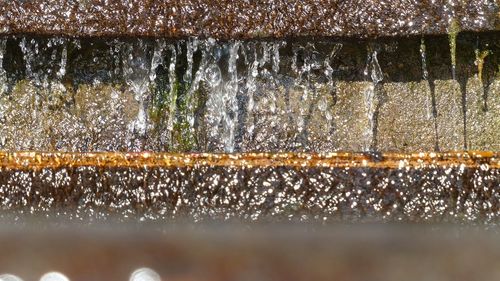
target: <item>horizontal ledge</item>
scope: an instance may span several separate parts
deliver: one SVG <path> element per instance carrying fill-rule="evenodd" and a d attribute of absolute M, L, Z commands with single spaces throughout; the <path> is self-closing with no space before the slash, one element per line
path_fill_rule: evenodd
<path fill-rule="evenodd" d="M 222 39 L 239 38 L 261 38 L 270 37 L 277 38 L 301 36 L 327 36 L 372 37 L 445 34 L 450 32 L 450 27 L 454 22 L 459 30 L 470 31 L 488 31 L 499 30 L 499 4 L 494 0 L 481 1 L 473 0 L 459 0 L 430 2 L 419 0 L 366 1 L 362 0 L 278 0 L 272 1 L 194 0 L 34 0 L 27 1 L 15 0 L 8 1 L 3 0 L 0 4 L 0 35 L 27 33 L 46 35 L 87 36 L 142 36 L 175 38 L 192 36 L 209 37 Z"/>
<path fill-rule="evenodd" d="M 103 152 L 91 153 L 48 152 L 0 152 L 0 168 L 14 170 L 32 170 L 66 168 L 89 167 L 114 168 L 175 168 L 218 167 L 241 168 L 280 167 L 313 168 L 386 168 L 390 169 L 415 168 L 443 168 L 454 167 L 496 169 L 500 168 L 500 152 L 472 151 L 437 153 L 382 153 L 378 154 L 366 153 L 343 153 L 345 152 L 322 154 L 298 153 L 250 153 L 228 154 L 198 153 L 183 154 L 142 152 L 136 153 Z"/>

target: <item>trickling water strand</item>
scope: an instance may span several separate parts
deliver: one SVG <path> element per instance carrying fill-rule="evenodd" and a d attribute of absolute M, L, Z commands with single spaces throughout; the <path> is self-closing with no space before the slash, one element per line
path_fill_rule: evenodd
<path fill-rule="evenodd" d="M 272 46 L 273 54 L 273 62 L 272 69 L 275 74 L 279 73 L 280 67 L 280 58 L 279 49 L 283 43 L 279 42 L 275 43 L 274 42 Z"/>
<path fill-rule="evenodd" d="M 226 119 L 225 115 L 227 114 L 227 81 L 222 82 L 222 72 L 219 63 L 220 55 L 228 46 L 225 44 L 222 45 L 216 44 L 208 56 L 210 61 L 205 69 L 205 76 L 204 80 L 207 84 L 209 95 L 207 103 L 207 123 L 208 121 L 211 140 L 210 142 L 215 144 L 216 149 L 225 149 L 228 140 L 226 135 L 227 129 Z M 218 145 L 224 146 L 223 148 Z"/>
<path fill-rule="evenodd" d="M 239 53 L 242 43 L 238 41 L 220 45 L 214 48 L 211 56 L 211 61 L 205 71 L 205 80 L 209 89 L 209 95 L 207 103 L 207 120 L 209 127 L 211 141 L 217 148 L 227 152 L 234 152 L 235 144 L 236 127 L 239 114 L 238 100 L 239 86 L 240 81 L 238 76 L 237 63 L 239 57 Z M 227 65 L 227 78 L 222 79 L 222 73 L 218 58 L 220 53 L 228 54 Z"/>
<path fill-rule="evenodd" d="M 333 75 L 334 71 L 331 65 L 331 60 L 335 58 L 342 47 L 342 44 L 335 44 L 332 50 L 329 55 L 325 59 L 323 64 L 324 70 L 323 72 L 327 80 L 327 84 L 326 85 L 327 91 L 331 92 L 335 91 L 335 86 L 334 79 Z M 330 128 L 331 125 L 330 122 L 333 118 L 331 112 L 327 111 L 327 102 L 326 97 L 322 97 L 318 105 L 320 111 L 324 112 Z"/>
<path fill-rule="evenodd" d="M 369 85 L 368 85 L 364 92 L 365 99 L 365 103 L 367 110 L 368 123 L 368 127 L 365 132 L 366 140 L 365 148 L 364 149 L 365 151 L 369 151 L 373 142 L 373 137 L 374 137 L 373 133 L 374 121 L 373 115 L 375 111 L 375 104 L 374 100 L 375 94 L 375 88 L 376 84 L 374 83 Z"/>
<path fill-rule="evenodd" d="M 165 45 L 166 45 L 165 41 L 161 39 L 160 39 L 156 41 L 153 53 L 153 57 L 151 63 L 150 75 L 149 76 L 150 82 L 154 82 L 156 78 L 156 69 L 161 65 L 164 63 L 164 57 L 163 53 L 165 49 Z"/>
<path fill-rule="evenodd" d="M 327 80 L 327 85 L 333 85 L 333 72 L 334 72 L 332 67 L 330 64 L 330 57 L 327 57 L 324 62 L 324 74 Z"/>
<path fill-rule="evenodd" d="M 238 53 L 241 43 L 239 42 L 235 42 L 230 44 L 229 49 L 229 53 L 228 70 L 229 80 L 226 85 L 224 90 L 225 94 L 224 98 L 225 102 L 224 127 L 224 150 L 227 152 L 233 152 L 235 145 L 235 131 L 236 125 L 238 118 L 238 102 L 237 98 L 238 90 L 238 80 L 237 65 Z"/>
<path fill-rule="evenodd" d="M 294 61 L 297 71 L 297 79 L 295 79 L 295 86 L 299 88 L 302 92 L 301 102 L 305 105 L 299 107 L 299 115 L 297 118 L 297 128 L 299 135 L 303 136 L 302 140 L 306 142 L 307 129 L 306 119 L 310 113 L 311 110 L 307 104 L 315 99 L 317 92 L 314 84 L 311 80 L 312 72 L 316 70 L 320 70 L 323 65 L 318 59 L 318 53 L 316 50 L 316 46 L 312 43 L 307 43 L 305 47 L 301 46 L 296 47 L 297 54 L 300 49 L 303 53 L 303 64 L 299 67 Z M 306 145 L 303 141 L 300 145 Z"/>
<path fill-rule="evenodd" d="M 68 55 L 67 50 L 67 46 L 65 43 L 63 46 L 63 49 L 61 53 L 61 57 L 60 68 L 58 72 L 57 71 L 57 76 L 60 80 L 66 73 L 67 57 Z"/>
<path fill-rule="evenodd" d="M 167 103 L 168 105 L 168 112 L 167 129 L 169 132 L 173 132 L 176 110 L 177 94 L 176 83 L 178 83 L 175 70 L 177 61 L 177 54 L 175 46 L 171 45 L 168 45 L 168 49 L 171 53 L 169 66 L 168 68 L 169 90 L 168 88 L 169 94 Z"/>
<path fill-rule="evenodd" d="M 424 38 L 421 39 L 420 49 L 421 59 L 422 65 L 421 63 L 422 71 L 422 78 L 425 80 L 429 79 L 428 78 L 428 74 L 426 58 L 426 47 Z"/>
<path fill-rule="evenodd" d="M 8 42 L 4 39 L 0 39 L 0 95 L 6 92 L 7 90 L 7 79 L 6 72 L 3 67 L 3 61 L 6 50 L 6 42 Z"/>
<path fill-rule="evenodd" d="M 38 43 L 33 39 L 28 42 L 28 41 L 25 37 L 20 40 L 19 45 L 23 54 L 23 58 L 25 62 L 25 66 L 26 74 L 27 78 L 31 80 L 36 84 L 39 84 L 40 80 L 35 74 L 33 71 L 33 67 L 35 59 L 35 57 L 38 53 Z"/>
<path fill-rule="evenodd" d="M 271 45 L 270 47 L 268 42 L 263 42 L 261 43 L 262 49 L 262 55 L 260 61 L 260 67 L 264 67 L 265 65 L 270 59 Z"/>
<path fill-rule="evenodd" d="M 274 87 L 277 78 L 276 75 L 278 74 L 277 71 L 279 68 L 279 43 L 270 43 L 262 42 L 262 56 L 259 65 L 261 69 L 261 74 L 264 79 L 266 84 L 271 87 Z M 267 91 L 267 95 L 266 99 L 268 102 L 269 109 L 273 115 L 276 111 L 276 101 L 277 99 L 275 91 Z M 266 68 L 266 64 L 271 61 L 271 67 L 272 73 Z"/>
<path fill-rule="evenodd" d="M 205 80 L 206 69 L 210 62 L 211 54 L 216 43 L 215 39 L 209 38 L 203 42 L 202 51 L 202 56 L 199 68 L 195 73 L 194 78 L 191 83 L 189 89 L 186 94 L 185 98 L 186 108 L 187 106 L 186 114 L 186 118 L 192 132 L 194 131 L 195 115 L 195 106 L 194 101 L 195 95 L 199 88 L 200 82 Z"/>
<path fill-rule="evenodd" d="M 247 107 L 247 116 L 248 114 L 247 123 L 247 133 L 251 136 L 255 128 L 253 116 L 254 104 L 254 97 L 257 87 L 256 83 L 256 79 L 260 73 L 258 68 L 259 64 L 257 56 L 257 52 L 256 48 L 253 48 L 249 51 L 253 52 L 253 56 L 254 60 L 250 64 L 247 72 L 246 87 L 247 92 L 246 93 L 248 98 Z"/>
<path fill-rule="evenodd" d="M 192 79 L 193 64 L 194 54 L 197 51 L 199 42 L 198 39 L 194 38 L 195 39 L 189 40 L 186 43 L 186 50 L 187 68 L 185 74 L 183 78 L 185 83 L 190 83 Z"/>
<path fill-rule="evenodd" d="M 145 41 L 141 40 L 136 44 L 131 44 L 126 46 L 123 61 L 124 74 L 126 81 L 130 89 L 134 94 L 135 99 L 139 102 L 139 110 L 135 121 L 129 126 L 129 130 L 140 135 L 145 135 L 148 126 L 145 105 L 146 95 L 149 89 L 150 83 L 150 75 L 151 67 L 147 57 L 147 52 L 148 46 Z"/>
<path fill-rule="evenodd" d="M 423 37 L 421 40 L 420 49 L 421 61 L 422 75 L 422 79 L 427 81 L 428 79 L 427 59 L 426 50 L 425 40 Z M 433 112 L 432 98 L 431 94 L 429 94 L 426 100 L 426 111 L 427 119 L 431 119 L 433 116 L 432 110 Z"/>
<path fill-rule="evenodd" d="M 383 73 L 379 64 L 377 56 L 378 54 L 379 53 L 375 50 L 372 55 L 371 58 L 371 73 L 370 75 L 372 80 L 375 85 L 382 81 L 383 79 Z"/>
<path fill-rule="evenodd" d="M 324 69 L 324 74 L 328 82 L 327 83 L 328 86 L 331 87 L 333 86 L 333 75 L 334 71 L 331 65 L 331 60 L 335 58 L 342 47 L 342 44 L 338 43 L 340 44 L 335 44 L 332 50 L 329 55 L 325 59 L 323 65 Z"/>
<path fill-rule="evenodd" d="M 371 150 L 374 142 L 375 116 L 376 104 L 375 100 L 376 92 L 376 88 L 379 82 L 383 81 L 383 73 L 380 67 L 377 56 L 378 53 L 376 49 L 371 52 L 372 53 L 368 52 L 367 63 L 364 74 L 367 75 L 369 74 L 371 79 L 373 83 L 366 88 L 364 92 L 365 98 L 365 102 L 367 109 L 368 124 L 368 128 L 366 131 L 366 136 L 367 142 L 365 146 L 365 151 Z"/>
<path fill-rule="evenodd" d="M 294 46 L 292 51 L 293 51 L 292 61 L 291 68 L 294 74 L 298 75 L 298 68 L 297 64 L 298 60 L 298 53 L 299 49 L 295 46 Z"/>
<path fill-rule="evenodd" d="M 117 78 L 120 73 L 122 60 L 121 62 L 120 58 L 120 54 L 122 53 L 122 47 L 123 43 L 117 39 L 114 39 L 111 43 L 110 49 L 110 53 L 113 59 L 114 69 L 113 68 L 113 73 Z M 81 46 L 78 47 L 81 48 Z"/>
<path fill-rule="evenodd" d="M 39 53 L 38 42 L 34 39 L 28 40 L 24 36 L 19 43 L 20 48 L 23 54 L 23 58 L 25 63 L 25 70 L 26 78 L 34 84 L 36 88 L 41 88 L 39 87 L 47 88 L 48 84 L 48 79 L 40 79 L 39 73 L 34 71 L 32 67 L 35 67 L 36 57 Z M 33 120 L 37 120 L 40 112 L 38 106 L 34 106 L 30 114 Z M 40 103 L 40 95 L 34 93 L 34 104 L 37 105 Z M 36 134 L 38 128 L 34 128 L 32 133 Z"/>

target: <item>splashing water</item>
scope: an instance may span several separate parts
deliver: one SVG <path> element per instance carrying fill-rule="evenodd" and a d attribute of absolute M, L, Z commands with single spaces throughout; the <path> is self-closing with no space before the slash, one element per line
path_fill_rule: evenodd
<path fill-rule="evenodd" d="M 347 41 L 323 41 L 313 42 L 271 40 L 267 41 L 223 41 L 189 38 L 172 42 L 161 39 L 123 40 L 119 39 L 82 41 L 75 39 L 17 37 L 4 39 L 0 47 L 4 66 L 0 71 L 0 80 L 12 82 L 7 89 L 6 82 L 1 83 L 3 91 L 9 91 L 0 105 L 2 121 L 2 148 L 26 150 L 33 149 L 47 150 L 88 151 L 110 150 L 129 151 L 149 150 L 160 151 L 209 151 L 213 152 L 264 151 L 301 151 L 376 150 L 378 127 L 376 118 L 379 99 L 377 92 L 384 77 L 379 60 L 381 46 L 376 42 L 366 45 L 357 45 Z M 425 44 L 435 44 L 421 41 L 419 58 L 422 68 L 415 80 L 427 79 L 432 66 L 427 59 Z M 388 89 L 395 71 L 395 61 L 387 64 Z M 426 102 L 428 119 L 434 113 L 434 106 L 440 106 L 429 98 Z M 353 90 L 363 95 L 361 108 L 355 105 Z M 368 46 L 365 64 L 359 59 Z M 23 67 L 9 67 L 12 63 Z M 17 98 L 7 98 L 12 93 Z M 358 83 L 368 79 L 370 83 Z"/>

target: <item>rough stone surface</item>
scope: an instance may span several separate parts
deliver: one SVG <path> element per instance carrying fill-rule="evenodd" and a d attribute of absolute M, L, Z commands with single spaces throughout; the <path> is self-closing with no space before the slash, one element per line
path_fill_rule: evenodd
<path fill-rule="evenodd" d="M 385 151 L 432 151 L 436 149 L 437 143 L 435 127 L 435 120 L 432 108 L 432 98 L 426 81 L 420 82 L 396 83 L 385 83 L 382 92 L 383 98 L 378 115 L 378 124 L 377 145 L 378 149 Z"/>
<path fill-rule="evenodd" d="M 364 98 L 364 91 L 371 86 L 372 82 L 366 82 L 352 83 L 340 82 L 337 86 L 338 101 L 336 106 L 332 107 L 335 125 L 335 140 L 340 150 L 344 149 L 355 151 L 363 151 L 370 145 L 367 133 L 370 129 L 368 118 L 368 114 Z"/>
<path fill-rule="evenodd" d="M 114 88 L 107 85 L 96 86 L 82 85 L 76 90 L 74 96 L 69 94 L 66 88 L 55 88 L 50 91 L 36 90 L 31 83 L 24 81 L 17 84 L 10 96 L 4 96 L 0 98 L 2 114 L 0 129 L 1 135 L 0 140 L 2 148 L 7 148 L 11 150 L 47 150 L 84 151 L 121 150 L 134 140 L 129 135 L 127 126 L 136 115 L 138 104 L 128 92 L 119 92 Z"/>
<path fill-rule="evenodd" d="M 439 148 L 443 150 L 461 150 L 465 149 L 465 139 L 464 116 L 462 108 L 462 98 L 460 88 L 457 82 L 453 80 L 443 81 L 439 80 L 435 82 L 435 90 L 437 113 L 437 127 Z"/>
<path fill-rule="evenodd" d="M 487 87 L 477 79 L 470 79 L 467 88 L 467 126 L 468 148 L 474 150 L 482 149 L 494 151 L 500 151 L 500 80 L 498 79 L 493 82 Z"/>
<path fill-rule="evenodd" d="M 224 38 L 284 37 L 295 36 L 349 36 L 368 37 L 427 34 L 442 34 L 447 33 L 452 22 L 457 22 L 461 30 L 478 31 L 499 30 L 498 2 L 494 0 L 474 0 L 430 1 L 412 0 L 408 1 L 396 0 L 391 1 L 361 0 L 289 0 L 243 1 L 221 0 L 34 0 L 27 1 L 15 0 L 0 0 L 0 33 L 7 34 L 28 33 L 79 36 L 135 36 L 176 37 L 194 36 Z"/>

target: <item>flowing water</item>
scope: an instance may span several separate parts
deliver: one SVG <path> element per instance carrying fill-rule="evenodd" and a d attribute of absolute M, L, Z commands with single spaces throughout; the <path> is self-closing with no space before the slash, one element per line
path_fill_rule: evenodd
<path fill-rule="evenodd" d="M 475 166 L 468 166 L 463 162 L 437 164 L 417 157 L 420 165 L 383 166 L 387 159 L 380 152 L 426 152 L 467 148 L 496 151 L 500 149 L 498 130 L 500 105 L 498 70 L 498 34 L 428 38 L 388 39 L 361 41 L 344 39 L 298 40 L 221 40 L 192 38 L 175 40 L 159 39 L 90 39 L 17 36 L 0 38 L 0 149 L 7 151 L 111 152 L 110 160 L 94 160 L 80 167 L 78 162 L 95 154 L 74 154 L 69 163 L 46 167 L 43 156 L 33 156 L 34 162 L 23 162 L 16 155 L 5 158 L 0 179 L 4 217 L 20 218 L 24 215 L 38 215 L 84 219 L 155 220 L 191 218 L 195 220 L 218 219 L 264 220 L 270 217 L 280 220 L 327 221 L 444 221 L 497 223 L 499 215 L 494 191 L 499 181 L 497 154 L 475 160 Z M 114 164 L 113 152 L 165 152 L 233 153 L 250 152 L 365 152 L 369 159 L 339 167 L 326 163 L 320 166 L 305 162 L 295 167 L 288 160 L 278 160 L 278 154 L 253 160 L 243 157 L 243 166 L 229 164 L 221 166 L 211 162 L 183 166 L 193 161 L 187 153 L 177 165 L 150 166 L 151 156 L 145 155 L 148 161 L 131 166 Z M 451 59 L 441 51 L 452 46 Z M 488 54 L 479 56 L 477 44 Z M 20 166 L 8 166 L 10 162 L 19 160 Z M 230 154 L 234 162 L 239 154 Z M 480 43 L 470 46 L 471 39 Z M 457 91 L 457 82 L 463 90 Z"/>
<path fill-rule="evenodd" d="M 470 96 L 490 97 L 488 104 L 493 119 L 498 109 L 496 64 L 499 57 L 490 55 L 481 64 L 480 84 L 470 74 L 478 71 L 474 64 L 454 59 L 447 61 L 428 48 L 441 48 L 443 43 L 420 43 L 416 40 L 400 41 L 357 42 L 346 40 L 321 40 L 314 42 L 296 40 L 244 41 L 222 41 L 192 38 L 174 41 L 162 39 L 92 40 L 60 38 L 8 37 L 0 40 L 0 78 L 2 93 L 0 129 L 3 141 L 0 145 L 5 150 L 122 151 L 139 151 L 144 150 L 182 152 L 304 151 L 309 152 L 354 151 L 420 151 L 461 149 L 466 147 L 478 150 L 497 150 L 500 146 L 498 141 L 484 141 L 498 136 L 493 124 L 484 126 L 483 136 L 470 134 L 471 124 L 482 126 L 474 116 L 466 116 L 476 108 Z M 420 109 L 427 113 L 427 119 L 415 131 L 424 130 L 421 138 L 434 140 L 410 145 L 389 141 L 409 134 L 396 132 L 414 121 L 402 115 L 404 111 L 420 114 Z M 443 67 L 452 71 L 454 81 L 456 70 L 465 78 L 467 97 L 457 99 Z M 399 103 L 400 112 L 391 112 L 387 107 L 398 92 L 406 92 L 423 97 L 424 104 L 412 99 Z M 497 46 L 492 39 L 485 36 L 477 39 L 493 53 Z M 457 111 L 463 114 L 463 128 L 452 127 Z M 453 53 L 469 52 L 468 45 L 458 45 Z M 392 61 L 390 57 L 409 56 L 407 61 Z M 490 93 L 480 93 L 476 86 L 484 88 L 486 82 Z M 424 128 L 429 123 L 435 129 L 428 134 Z M 391 119 L 397 120 L 393 131 L 388 126 Z M 423 79 L 429 84 L 416 84 Z M 450 104 L 440 103 L 449 98 Z"/>

